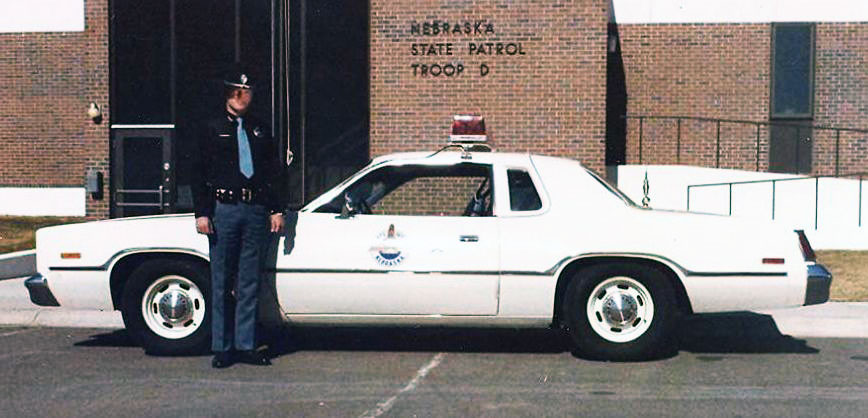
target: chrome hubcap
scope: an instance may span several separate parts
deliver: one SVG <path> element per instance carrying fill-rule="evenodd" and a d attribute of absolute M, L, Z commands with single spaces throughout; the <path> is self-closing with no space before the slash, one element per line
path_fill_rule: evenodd
<path fill-rule="evenodd" d="M 628 294 L 619 293 L 612 296 L 606 297 L 602 309 L 604 318 L 610 325 L 617 326 L 622 326 L 631 322 L 636 319 L 638 312 L 637 313 L 638 304 L 635 298 Z"/>
<path fill-rule="evenodd" d="M 186 293 L 173 289 L 161 297 L 158 304 L 159 313 L 165 321 L 174 324 L 183 323 L 192 318 L 192 311 L 191 306 L 192 302 Z"/>
<path fill-rule="evenodd" d="M 590 294 L 587 304 L 587 318 L 591 327 L 598 335 L 611 342 L 623 343 L 632 341 L 640 337 L 650 328 L 654 315 L 654 304 L 650 293 L 642 283 L 630 277 L 619 276 L 606 279 L 596 286 Z"/>
<path fill-rule="evenodd" d="M 176 275 L 168 275 L 156 279 L 145 291 L 143 296 L 141 310 L 143 318 L 149 329 L 159 336 L 169 339 L 182 339 L 192 334 L 203 324 L 206 308 L 205 299 L 203 294 L 195 283 L 185 277 Z"/>

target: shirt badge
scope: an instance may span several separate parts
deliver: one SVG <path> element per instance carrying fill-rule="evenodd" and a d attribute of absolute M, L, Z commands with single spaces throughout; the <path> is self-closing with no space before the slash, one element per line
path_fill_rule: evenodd
<path fill-rule="evenodd" d="M 260 128 L 261 127 L 255 127 L 253 131 L 253 135 L 256 137 L 260 137 L 262 136 L 262 132 Z"/>

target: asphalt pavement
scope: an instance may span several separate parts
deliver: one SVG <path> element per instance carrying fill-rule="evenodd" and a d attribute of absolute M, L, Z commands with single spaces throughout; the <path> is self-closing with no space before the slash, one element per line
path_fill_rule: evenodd
<path fill-rule="evenodd" d="M 212 370 L 209 356 L 151 357 L 130 341 L 118 313 L 38 307 L 30 302 L 21 278 L 0 280 L 0 394 L 0 416 L 348 416 L 352 417 L 501 416 L 847 416 L 862 417 L 868 406 L 868 303 L 829 303 L 801 308 L 686 317 L 678 327 L 678 350 L 666 358 L 640 363 L 591 362 L 572 356 L 562 335 L 552 330 L 521 330 L 417 328 L 291 328 L 270 351 L 275 365 L 265 368 L 238 364 L 226 370 Z"/>
<path fill-rule="evenodd" d="M 692 334 L 682 336 L 681 351 L 669 358 L 641 363 L 592 362 L 575 358 L 553 331 L 539 330 L 371 329 L 299 329 L 285 336 L 288 348 L 276 351 L 272 367 L 237 365 L 221 370 L 211 369 L 209 356 L 177 357 L 150 357 L 131 343 L 124 330 L 8 327 L 0 329 L 0 416 L 217 416 L 400 417 L 695 416 L 810 416 L 863 417 L 868 407 L 868 339 L 798 339 L 771 332 L 725 332 L 713 327 L 694 329 Z"/>

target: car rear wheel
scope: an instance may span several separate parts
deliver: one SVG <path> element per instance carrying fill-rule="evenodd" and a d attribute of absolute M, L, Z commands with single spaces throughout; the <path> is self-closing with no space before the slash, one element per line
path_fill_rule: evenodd
<path fill-rule="evenodd" d="M 148 353 L 165 355 L 194 354 L 206 351 L 210 342 L 210 315 L 207 303 L 208 283 L 208 275 L 206 270 L 198 264 L 184 261 L 155 259 L 143 263 L 134 270 L 124 288 L 122 300 L 122 313 L 127 329 Z"/>
<path fill-rule="evenodd" d="M 575 349 L 581 356 L 594 359 L 624 361 L 650 359 L 664 354 L 671 349 L 670 332 L 674 314 L 673 293 L 665 275 L 653 267 L 636 264 L 602 264 L 578 271 L 567 287 L 562 308 L 562 318 Z"/>

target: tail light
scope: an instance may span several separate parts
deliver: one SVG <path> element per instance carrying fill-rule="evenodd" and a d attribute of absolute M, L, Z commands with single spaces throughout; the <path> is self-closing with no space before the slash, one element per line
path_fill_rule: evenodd
<path fill-rule="evenodd" d="M 807 237 L 803 230 L 796 230 L 795 232 L 798 234 L 800 246 L 802 252 L 805 260 L 812 262 L 816 261 L 816 256 L 814 250 L 813 250 Z"/>

